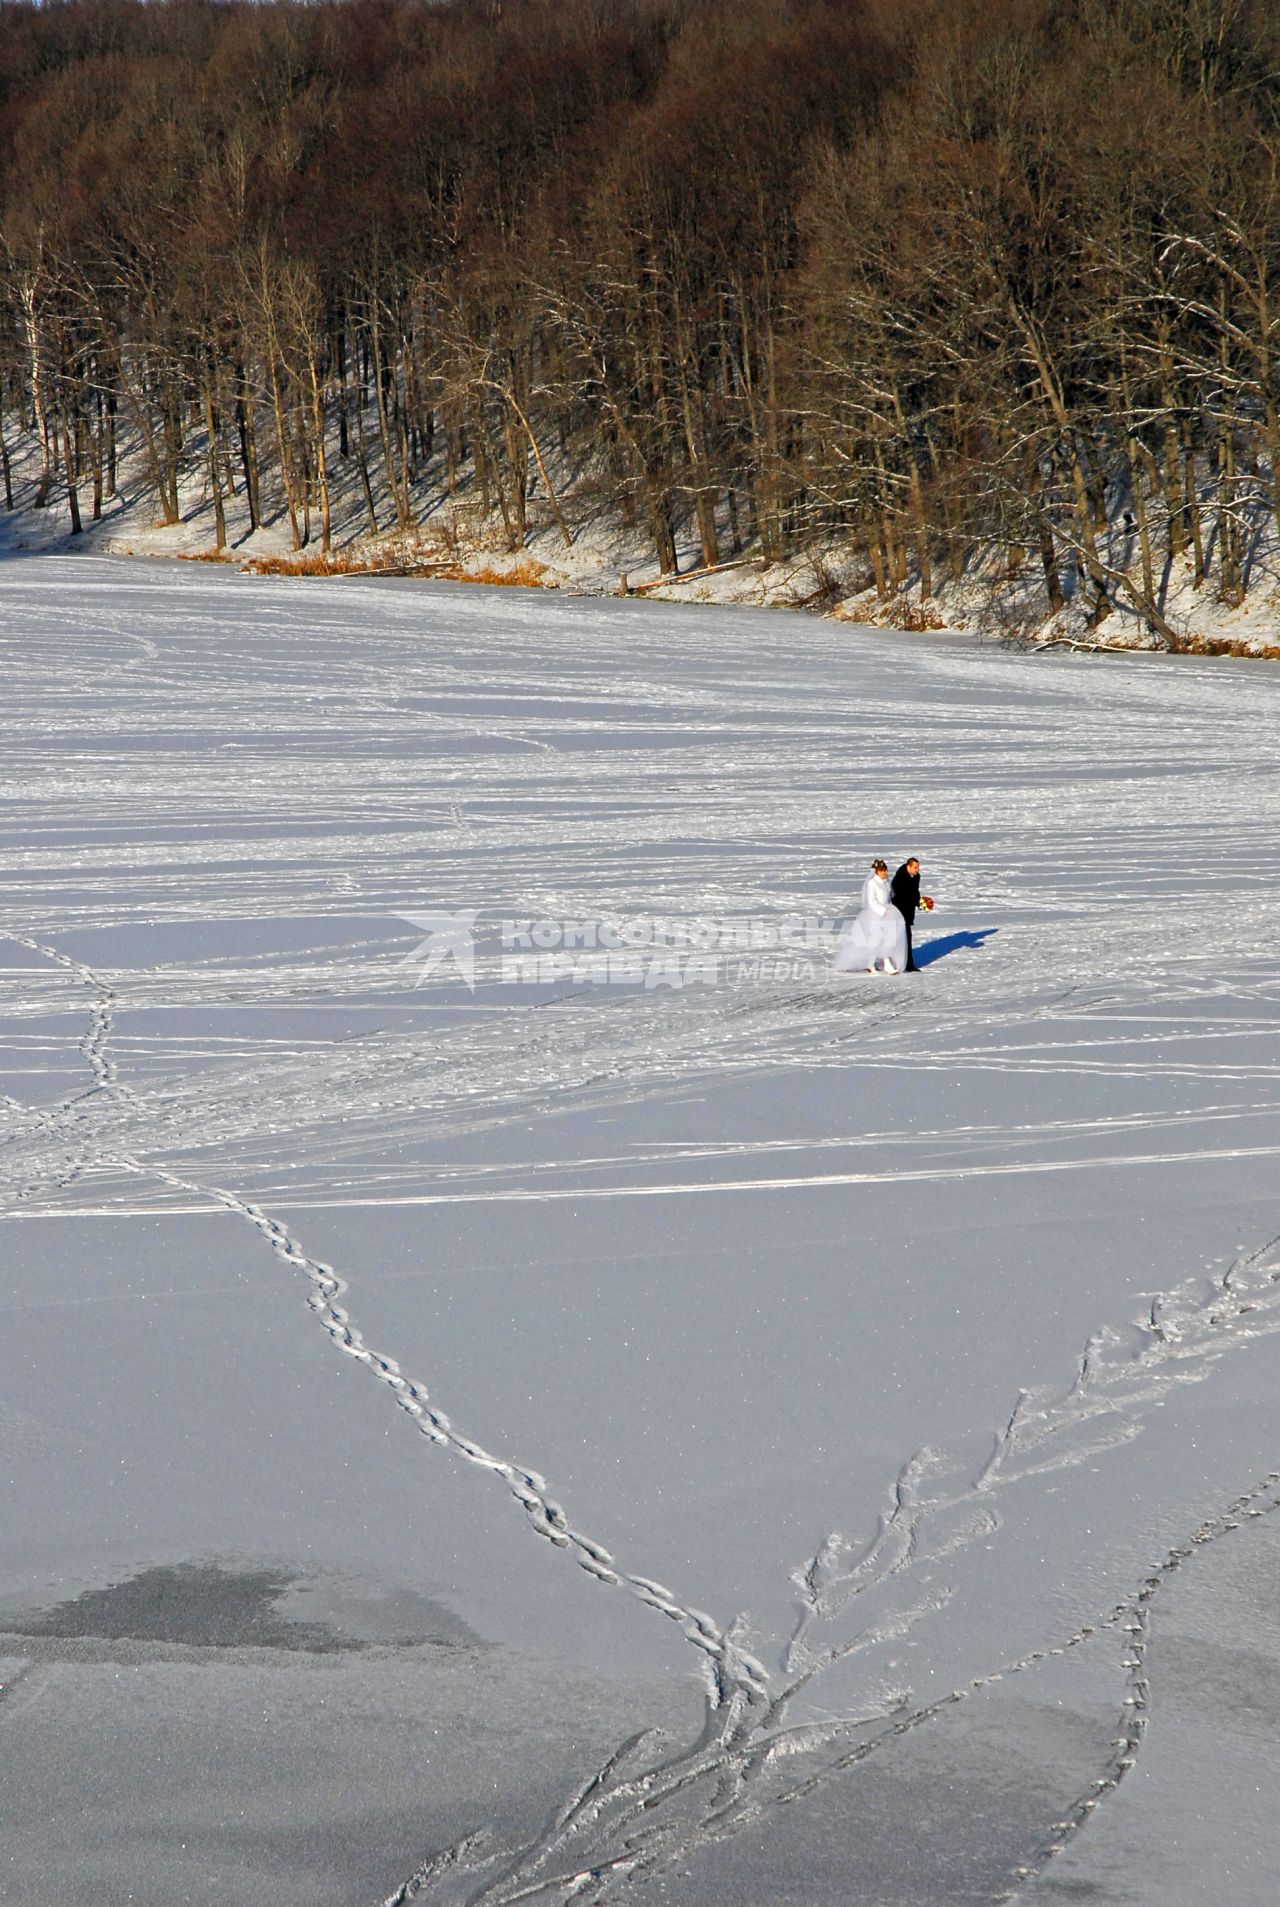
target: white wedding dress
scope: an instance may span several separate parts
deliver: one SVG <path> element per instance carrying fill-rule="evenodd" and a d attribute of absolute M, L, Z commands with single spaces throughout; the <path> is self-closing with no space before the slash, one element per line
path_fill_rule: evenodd
<path fill-rule="evenodd" d="M 864 884 L 861 896 L 861 911 L 840 937 L 833 959 L 833 970 L 838 973 L 863 971 L 887 960 L 898 973 L 904 970 L 907 957 L 906 923 L 902 914 L 889 898 L 889 881 L 873 873 Z"/>

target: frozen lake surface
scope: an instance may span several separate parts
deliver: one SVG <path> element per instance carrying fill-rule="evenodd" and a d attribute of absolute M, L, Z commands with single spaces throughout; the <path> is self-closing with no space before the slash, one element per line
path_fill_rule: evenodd
<path fill-rule="evenodd" d="M 1280 675 L 1265 665 L 1039 655 L 782 615 L 358 580 L 290 582 L 125 561 L 12 557 L 0 563 L 0 1305 L 0 1894 L 7 1906 L 380 1907 L 380 1902 L 942 1907 L 1002 1899 L 1273 1907 L 1280 1856 L 1280 1381 Z M 830 977 L 825 960 L 721 966 L 682 988 L 502 972 L 500 922 L 831 921 L 847 912 L 871 857 L 912 854 L 937 901 L 911 978 Z M 474 922 L 474 966 L 417 952 L 443 915 Z"/>

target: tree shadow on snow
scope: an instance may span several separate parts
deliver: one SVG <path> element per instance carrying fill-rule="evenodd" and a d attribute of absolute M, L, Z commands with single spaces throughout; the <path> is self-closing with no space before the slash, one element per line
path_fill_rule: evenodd
<path fill-rule="evenodd" d="M 960 931 L 914 946 L 914 959 L 917 967 L 922 968 L 959 950 L 982 948 L 989 937 L 998 931 L 995 927 L 987 929 Z"/>

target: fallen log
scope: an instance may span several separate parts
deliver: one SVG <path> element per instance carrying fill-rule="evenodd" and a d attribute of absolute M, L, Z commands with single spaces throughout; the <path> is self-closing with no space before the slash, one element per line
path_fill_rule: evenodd
<path fill-rule="evenodd" d="M 741 557 L 727 562 L 706 566 L 684 573 L 668 573 L 642 583 L 631 584 L 627 593 L 634 595 L 646 593 L 660 587 L 679 585 L 748 565 L 751 558 Z"/>

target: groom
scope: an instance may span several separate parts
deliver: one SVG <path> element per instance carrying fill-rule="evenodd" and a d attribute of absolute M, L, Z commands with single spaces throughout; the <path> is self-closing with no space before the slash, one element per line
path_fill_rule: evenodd
<path fill-rule="evenodd" d="M 901 865 L 893 876 L 890 890 L 891 900 L 905 918 L 907 934 L 907 951 L 906 972 L 918 972 L 913 955 L 913 923 L 922 899 L 920 891 L 920 864 L 918 858 L 911 856 Z M 927 904 L 932 905 L 930 897 L 924 897 Z"/>

